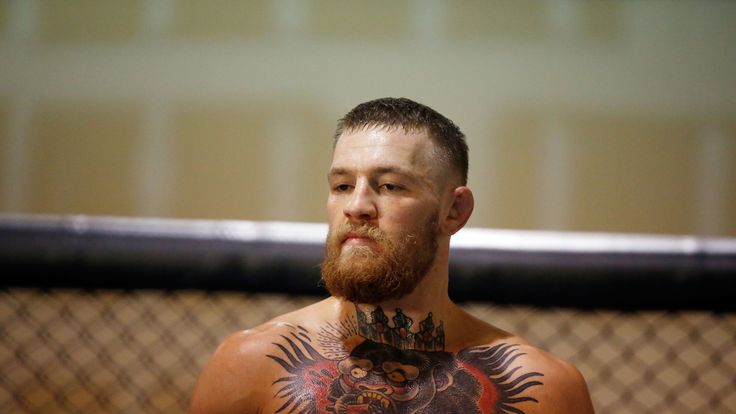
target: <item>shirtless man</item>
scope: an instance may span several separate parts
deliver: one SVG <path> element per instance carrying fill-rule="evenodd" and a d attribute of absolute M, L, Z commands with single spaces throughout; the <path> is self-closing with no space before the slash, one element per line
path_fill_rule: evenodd
<path fill-rule="evenodd" d="M 364 103 L 351 110 L 338 124 L 331 167 L 328 174 L 329 194 L 327 203 L 329 227 L 322 270 L 323 280 L 332 297 L 229 337 L 219 346 L 201 374 L 191 402 L 190 413 L 442 413 L 587 414 L 594 413 L 584 379 L 577 369 L 516 337 L 468 314 L 448 298 L 448 261 L 450 238 L 466 224 L 474 207 L 473 194 L 466 185 L 468 158 L 464 136 L 452 122 L 430 108 L 406 99 L 387 98 Z"/>

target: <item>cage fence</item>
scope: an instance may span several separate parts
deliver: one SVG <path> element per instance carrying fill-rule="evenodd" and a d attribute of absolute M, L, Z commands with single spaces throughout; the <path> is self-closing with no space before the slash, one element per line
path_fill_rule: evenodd
<path fill-rule="evenodd" d="M 230 334 L 315 302 L 326 294 L 318 285 L 325 226 L 302 223 L 271 223 L 69 217 L 0 217 L 0 413 L 185 413 L 198 374 L 218 344 Z M 651 413 L 736 413 L 736 240 L 471 230 L 453 238 L 450 294 L 470 313 L 577 365 L 587 381 L 597 414 Z"/>
<path fill-rule="evenodd" d="M 310 296 L 189 291 L 127 291 L 12 288 L 0 293 L 0 413 L 162 413 L 185 412 L 196 378 L 208 357 L 226 336 L 238 330 L 254 326 L 281 314 L 304 306 L 318 299 Z M 585 375 L 597 413 L 733 413 L 736 406 L 736 315 L 699 311 L 652 311 L 626 312 L 607 310 L 542 309 L 526 306 L 496 306 L 477 302 L 463 304 L 466 309 L 479 318 L 526 338 L 537 346 L 574 363 Z"/>

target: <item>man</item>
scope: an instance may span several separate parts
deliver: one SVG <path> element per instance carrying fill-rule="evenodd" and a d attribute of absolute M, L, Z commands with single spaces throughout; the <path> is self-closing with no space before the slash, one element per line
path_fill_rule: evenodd
<path fill-rule="evenodd" d="M 473 209 L 473 194 L 466 185 L 468 158 L 464 136 L 452 122 L 426 106 L 404 99 L 385 98 L 358 105 L 338 123 L 329 178 L 328 206 L 329 228 L 321 274 L 332 297 L 232 336 L 220 345 L 204 369 L 196 387 L 190 409 L 191 413 L 438 413 L 590 414 L 593 410 L 584 379 L 575 368 L 516 337 L 469 315 L 448 298 L 448 262 L 450 237 L 465 225 Z"/>

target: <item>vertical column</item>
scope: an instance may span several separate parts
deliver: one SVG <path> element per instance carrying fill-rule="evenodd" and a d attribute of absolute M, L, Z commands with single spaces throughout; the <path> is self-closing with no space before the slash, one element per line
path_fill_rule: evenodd
<path fill-rule="evenodd" d="M 144 216 L 165 216 L 169 214 L 169 205 L 173 188 L 174 166 L 171 141 L 170 110 L 170 100 L 165 98 L 162 90 L 150 90 L 145 97 L 144 110 L 140 132 L 139 140 L 135 181 L 134 185 L 136 190 L 136 214 Z M 169 28 L 174 5 L 172 0 L 149 0 L 145 5 L 142 23 L 142 31 L 146 37 L 152 40 L 159 40 L 165 36 Z M 149 79 L 150 84 L 155 86 L 161 84 L 155 79 Z"/>
<path fill-rule="evenodd" d="M 277 16 L 278 36 L 291 40 L 296 36 L 304 32 L 305 17 L 307 12 L 307 7 L 313 6 L 309 2 L 302 0 L 276 0 L 271 2 Z"/>
<path fill-rule="evenodd" d="M 151 99 L 146 105 L 140 137 L 136 172 L 137 214 L 148 216 L 165 216 L 169 211 L 169 205 L 173 189 L 174 165 L 171 141 L 170 112 L 168 103 L 158 99 Z"/>
<path fill-rule="evenodd" d="M 295 107 L 278 109 L 270 114 L 269 131 L 269 136 L 261 138 L 267 142 L 266 151 L 268 171 L 263 171 L 263 177 L 268 181 L 267 185 L 268 193 L 262 196 L 269 201 L 268 215 L 270 219 L 295 221 L 303 219 L 298 209 L 304 204 L 304 198 L 310 195 L 305 194 L 303 181 L 304 173 L 304 143 L 302 125 L 294 115 Z M 277 37 L 286 41 L 291 44 L 295 38 L 300 38 L 306 32 L 305 27 L 309 7 L 315 7 L 311 2 L 300 0 L 277 0 L 272 2 L 277 20 Z M 287 96 L 282 99 L 287 100 Z"/>
<path fill-rule="evenodd" d="M 562 119 L 556 116 L 552 116 L 546 120 L 541 132 L 539 149 L 540 153 L 539 159 L 541 163 L 538 170 L 536 213 L 537 226 L 541 229 L 568 230 L 570 225 L 569 216 L 570 204 L 573 198 L 571 155 L 571 133 Z"/>
<path fill-rule="evenodd" d="M 446 9 L 447 5 L 445 0 L 414 0 L 412 14 L 413 22 L 413 32 L 416 38 L 420 40 L 422 44 L 436 44 L 445 39 L 445 18 L 447 11 Z"/>
<path fill-rule="evenodd" d="M 16 42 L 23 43 L 33 41 L 37 30 L 39 9 L 40 5 L 38 0 L 12 0 L 9 4 L 9 20 L 7 28 L 7 37 Z"/>
<path fill-rule="evenodd" d="M 27 205 L 28 173 L 28 141 L 30 133 L 34 101 L 29 85 L 16 85 L 11 110 L 9 115 L 6 147 L 4 153 L 6 158 L 3 163 L 5 167 L 1 174 L 0 182 L 2 194 L 2 204 L 0 208 L 4 211 L 23 212 Z M 8 13 L 9 19 L 6 36 L 15 51 L 22 50 L 35 39 L 38 28 L 38 18 L 40 3 L 36 0 L 11 0 L 9 4 Z"/>
<path fill-rule="evenodd" d="M 145 6 L 143 20 L 143 31 L 149 36 L 153 38 L 159 38 L 163 36 L 169 28 L 169 24 L 172 11 L 172 0 L 149 0 Z"/>
<path fill-rule="evenodd" d="M 275 219 L 282 220 L 299 221 L 304 219 L 298 208 L 304 204 L 305 197 L 312 196 L 305 193 L 304 176 L 305 166 L 305 146 L 307 142 L 301 124 L 288 107 L 275 111 L 270 120 L 270 129 L 267 141 L 268 171 L 264 172 L 264 176 L 268 183 L 268 194 L 261 195 L 271 202 L 268 214 Z"/>
<path fill-rule="evenodd" d="M 580 6 L 582 2 L 570 0 L 547 0 L 546 5 L 546 19 L 552 33 L 555 37 L 566 41 L 575 39 L 580 33 Z"/>
<path fill-rule="evenodd" d="M 730 137 L 716 125 L 708 125 L 700 132 L 700 144 L 697 176 L 695 200 L 695 229 L 701 235 L 708 235 L 713 236 L 722 234 L 727 214 L 735 214 L 726 210 L 724 196 L 729 191 L 733 191 L 733 178 L 736 174 L 736 167 L 733 160 L 729 158 L 729 154 L 733 153 L 734 137 Z"/>

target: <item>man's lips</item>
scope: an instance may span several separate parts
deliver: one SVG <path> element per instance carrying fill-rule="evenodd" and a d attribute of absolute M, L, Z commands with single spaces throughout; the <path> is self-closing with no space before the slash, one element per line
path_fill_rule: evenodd
<path fill-rule="evenodd" d="M 374 241 L 370 237 L 358 234 L 359 233 L 350 232 L 345 236 L 343 240 L 343 244 L 360 244 L 372 242 Z"/>

